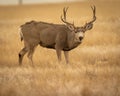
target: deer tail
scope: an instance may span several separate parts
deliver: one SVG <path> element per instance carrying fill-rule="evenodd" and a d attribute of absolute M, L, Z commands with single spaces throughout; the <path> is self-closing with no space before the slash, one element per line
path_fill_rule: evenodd
<path fill-rule="evenodd" d="M 23 40 L 23 34 L 20 29 L 20 37 L 21 43 Z"/>
<path fill-rule="evenodd" d="M 22 43 L 23 40 L 23 34 L 24 33 L 20 32 L 20 37 Z"/>

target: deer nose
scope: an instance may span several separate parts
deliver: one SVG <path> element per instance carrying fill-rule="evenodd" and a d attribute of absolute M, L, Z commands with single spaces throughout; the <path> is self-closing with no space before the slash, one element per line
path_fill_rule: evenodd
<path fill-rule="evenodd" d="M 84 37 L 79 37 L 80 42 L 83 38 Z"/>

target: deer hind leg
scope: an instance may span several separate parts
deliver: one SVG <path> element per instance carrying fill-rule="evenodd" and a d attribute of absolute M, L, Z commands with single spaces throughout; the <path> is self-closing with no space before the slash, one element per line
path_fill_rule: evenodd
<path fill-rule="evenodd" d="M 33 66 L 34 66 L 33 63 L 33 56 L 35 49 L 35 47 L 31 48 L 30 47 L 30 51 L 29 49 L 27 57 L 29 58 L 30 62 L 32 65 Z"/>
<path fill-rule="evenodd" d="M 25 54 L 26 54 L 28 50 L 25 46 L 19 53 L 19 65 L 22 65 L 22 61 Z"/>

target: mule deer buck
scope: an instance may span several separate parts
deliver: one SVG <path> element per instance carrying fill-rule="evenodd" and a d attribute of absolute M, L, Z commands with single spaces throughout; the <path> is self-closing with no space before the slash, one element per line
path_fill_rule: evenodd
<path fill-rule="evenodd" d="M 93 12 L 93 16 L 92 20 L 87 23 L 83 26 L 79 27 L 76 27 L 73 23 L 69 23 L 66 19 L 66 15 L 67 13 L 68 7 L 63 9 L 63 15 L 61 17 L 62 22 L 66 24 L 55 24 L 43 22 L 38 22 L 34 21 L 28 22 L 22 25 L 21 26 L 21 41 L 24 40 L 24 47 L 19 53 L 19 62 L 20 66 L 22 64 L 22 60 L 25 54 L 28 52 L 28 57 L 32 63 L 33 65 L 33 61 L 32 59 L 34 51 L 37 45 L 39 45 L 43 47 L 55 49 L 57 54 L 58 60 L 59 61 L 61 61 L 61 51 L 65 51 L 64 52 L 66 63 L 69 63 L 68 55 L 69 51 L 75 48 L 79 45 L 80 45 L 84 37 L 84 33 L 88 30 L 92 29 L 93 25 L 93 23 L 96 19 L 96 15 L 95 17 L 96 12 L 96 8 L 95 6 L 91 6 L 91 8 Z"/>

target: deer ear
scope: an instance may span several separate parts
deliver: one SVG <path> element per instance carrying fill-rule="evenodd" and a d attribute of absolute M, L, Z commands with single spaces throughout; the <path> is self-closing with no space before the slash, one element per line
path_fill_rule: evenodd
<path fill-rule="evenodd" d="M 93 28 L 93 24 L 91 23 L 86 25 L 86 30 L 91 30 Z"/>
<path fill-rule="evenodd" d="M 67 27 L 72 31 L 76 30 L 74 29 L 76 28 L 72 25 L 68 25 Z"/>

